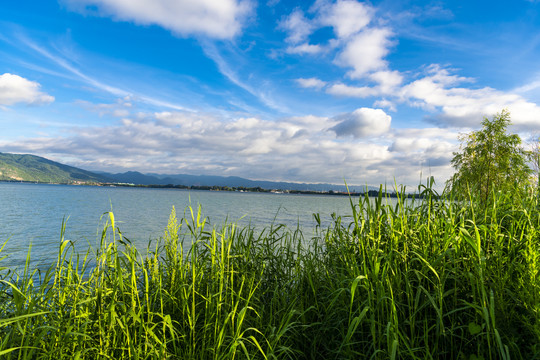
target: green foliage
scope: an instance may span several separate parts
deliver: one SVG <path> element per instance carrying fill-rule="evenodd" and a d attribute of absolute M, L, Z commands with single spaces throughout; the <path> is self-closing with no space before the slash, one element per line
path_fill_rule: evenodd
<path fill-rule="evenodd" d="M 540 192 L 540 134 L 534 134 L 531 139 L 530 146 L 529 159 L 532 166 L 533 176 L 533 183 L 536 184 L 537 192 Z"/>
<path fill-rule="evenodd" d="M 516 134 L 507 134 L 507 127 L 511 124 L 509 111 L 504 110 L 499 114 L 494 115 L 492 119 L 485 118 L 482 122 L 482 129 L 460 136 L 461 144 L 460 152 L 455 153 L 451 163 L 457 171 L 449 181 L 455 196 L 467 196 L 471 194 L 480 198 L 485 205 L 494 192 L 515 192 L 525 190 L 528 185 L 531 172 L 526 162 L 527 158 L 525 151 L 521 147 L 521 138 Z"/>
<path fill-rule="evenodd" d="M 0 273 L 0 358 L 5 359 L 374 359 L 540 359 L 540 216 L 536 197 L 526 194 L 510 200 L 511 194 L 494 194 L 493 205 L 478 213 L 474 204 L 470 206 L 439 196 L 428 186 L 419 188 L 423 199 L 390 201 L 384 197 L 351 199 L 353 218 L 334 217 L 334 223 L 327 229 L 317 228 L 313 238 L 305 239 L 300 231 L 273 226 L 258 233 L 251 228 L 239 228 L 231 223 L 212 229 L 201 213 L 188 207 L 183 219 L 177 219 L 174 209 L 163 238 L 143 256 L 116 229 L 113 213 L 108 213 L 98 248 L 81 255 L 75 253 L 71 242 L 61 237 L 57 264 L 40 272 L 27 265 L 22 274 L 5 268 Z"/>

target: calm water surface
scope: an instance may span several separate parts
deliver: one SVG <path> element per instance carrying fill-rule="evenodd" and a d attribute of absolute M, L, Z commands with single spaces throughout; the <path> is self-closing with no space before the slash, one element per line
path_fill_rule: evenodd
<path fill-rule="evenodd" d="M 99 219 L 103 214 L 112 210 L 117 224 L 124 236 L 131 240 L 141 251 L 145 250 L 150 240 L 155 240 L 163 235 L 172 207 L 176 207 L 177 217 L 181 217 L 190 204 L 194 209 L 201 205 L 203 215 L 208 218 L 212 226 L 220 226 L 226 221 L 245 225 L 250 223 L 261 229 L 274 221 L 294 229 L 299 225 L 304 231 L 304 236 L 311 236 L 315 225 L 312 213 L 319 213 L 324 224 L 330 224 L 332 212 L 344 216 L 351 215 L 349 199 L 343 196 L 304 195 L 200 191 L 167 189 L 123 188 L 11 183 L 0 183 L 0 243 L 7 242 L 0 256 L 9 256 L 0 262 L 0 266 L 19 267 L 24 263 L 30 244 L 32 245 L 31 259 L 41 264 L 47 264 L 56 261 L 57 251 L 60 238 L 62 220 L 67 219 L 65 238 L 73 241 L 79 249 L 87 249 L 89 245 L 95 246 L 107 218 Z"/>

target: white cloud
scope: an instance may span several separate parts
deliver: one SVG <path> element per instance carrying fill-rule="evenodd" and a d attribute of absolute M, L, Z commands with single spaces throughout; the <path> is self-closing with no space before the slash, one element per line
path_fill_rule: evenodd
<path fill-rule="evenodd" d="M 341 96 L 351 97 L 364 98 L 377 95 L 379 92 L 376 88 L 372 87 L 365 86 L 361 87 L 356 87 L 347 85 L 340 83 L 331 86 L 327 89 L 327 93 L 334 95 Z"/>
<path fill-rule="evenodd" d="M 286 40 L 289 44 L 285 51 L 290 54 L 314 55 L 322 52 L 326 53 L 335 52 L 334 64 L 347 69 L 348 84 L 343 81 L 336 81 L 330 85 L 313 80 L 318 78 L 301 79 L 297 80 L 300 86 L 321 89 L 325 87 L 328 94 L 345 97 L 365 98 L 379 96 L 395 97 L 399 93 L 403 80 L 403 75 L 398 71 L 389 69 L 386 57 L 395 43 L 392 39 L 394 32 L 375 17 L 376 9 L 369 4 L 353 0 L 338 0 L 334 2 L 329 0 L 317 0 L 308 13 L 313 15 L 313 19 L 307 19 L 303 12 L 297 8 L 285 20 L 280 23 L 280 27 L 290 32 Z M 327 26 L 332 27 L 336 37 L 323 44 L 310 44 L 310 35 L 316 30 Z M 395 103 L 381 103 L 382 106 L 395 111 Z"/>
<path fill-rule="evenodd" d="M 359 87 L 338 83 L 333 85 L 327 89 L 327 93 L 334 95 L 341 96 L 363 98 L 381 95 L 392 95 L 399 91 L 399 86 L 402 82 L 402 77 L 400 73 L 396 71 L 379 71 L 369 75 L 369 78 L 377 85 L 373 86 L 363 86 Z"/>
<path fill-rule="evenodd" d="M 397 111 L 395 103 L 387 99 L 381 99 L 376 101 L 375 101 L 373 105 L 375 107 L 379 107 L 386 108 L 389 110 L 394 112 Z"/>
<path fill-rule="evenodd" d="M 347 0 L 340 0 L 333 4 L 324 4 L 320 9 L 320 22 L 325 25 L 332 26 L 338 38 L 344 38 L 357 33 L 364 28 L 371 22 L 374 12 L 373 8 L 366 4 L 355 1 Z"/>
<path fill-rule="evenodd" d="M 287 42 L 295 44 L 305 41 L 312 32 L 314 27 L 310 21 L 306 19 L 303 12 L 299 9 L 295 9 L 289 16 L 279 23 L 279 28 L 284 30 L 288 32 L 288 36 L 286 39 Z"/>
<path fill-rule="evenodd" d="M 306 55 L 304 54 L 313 55 L 322 52 L 325 48 L 319 44 L 310 44 L 308 38 L 318 26 L 312 19 L 307 19 L 301 9 L 297 8 L 288 16 L 278 23 L 278 29 L 284 30 L 288 35 L 285 40 L 290 45 L 285 49 L 286 53 L 291 54 Z"/>
<path fill-rule="evenodd" d="M 515 89 L 514 88 L 514 92 L 519 93 L 526 93 L 531 92 L 540 88 L 540 75 L 537 75 L 535 79 L 534 79 L 528 83 L 521 86 Z"/>
<path fill-rule="evenodd" d="M 251 12 L 251 2 L 244 0 L 140 0 L 133 1 L 128 0 L 62 0 L 70 9 L 84 13 L 92 13 L 92 8 L 97 7 L 97 14 L 104 16 L 110 16 L 117 20 L 124 21 L 132 21 L 138 24 L 147 25 L 157 25 L 167 29 L 178 35 L 185 36 L 201 34 L 214 38 L 229 39 L 239 34 L 246 16 Z"/>
<path fill-rule="evenodd" d="M 451 75 L 449 71 L 438 66 L 431 66 L 426 76 L 410 83 L 403 87 L 401 91 L 401 96 L 412 105 L 421 107 L 432 112 L 441 112 L 432 119 L 444 125 L 473 127 L 479 125 L 484 116 L 490 116 L 506 108 L 511 112 L 512 123 L 518 127 L 533 130 L 540 130 L 540 108 L 537 104 L 529 102 L 518 94 L 507 93 L 488 87 L 473 89 L 458 86 L 464 82 L 471 82 L 471 79 Z"/>
<path fill-rule="evenodd" d="M 385 58 L 394 43 L 391 39 L 393 33 L 390 28 L 372 24 L 375 19 L 375 9 L 367 4 L 351 0 L 340 0 L 333 2 L 326 0 L 319 0 L 310 8 L 310 13 L 315 14 L 313 19 L 307 19 L 302 11 L 298 9 L 294 10 L 287 18 L 280 23 L 279 27 L 288 31 L 289 35 L 286 40 L 289 44 L 285 51 L 290 54 L 311 55 L 333 51 L 338 52 L 333 62 L 342 67 L 352 69 L 346 75 L 353 80 L 362 80 L 366 83 L 359 86 L 337 82 L 327 88 L 326 92 L 333 95 L 351 97 L 363 98 L 381 95 L 395 95 L 403 81 L 403 77 L 400 72 L 388 69 L 388 63 Z M 330 40 L 325 44 L 309 44 L 309 37 L 315 30 L 327 26 L 333 27 L 336 38 Z M 298 80 L 299 84 L 304 87 L 312 87 L 320 89 L 328 84 L 304 80 Z"/>
<path fill-rule="evenodd" d="M 0 105 L 12 105 L 17 103 L 38 104 L 44 104 L 54 102 L 54 97 L 40 91 L 40 84 L 26 79 L 17 75 L 8 73 L 0 74 Z"/>
<path fill-rule="evenodd" d="M 344 67 L 351 67 L 354 69 L 347 74 L 354 79 L 362 78 L 371 72 L 386 69 L 388 63 L 383 59 L 389 53 L 389 48 L 392 44 L 389 38 L 393 34 L 388 28 L 371 28 L 365 30 L 351 38 L 345 46 L 344 50 L 340 53 L 336 59 L 337 64 Z"/>
<path fill-rule="evenodd" d="M 422 129 L 400 129 L 395 131 L 393 135 L 393 142 L 389 149 L 390 151 L 395 152 L 409 153 L 414 152 L 424 152 L 428 150 L 437 150 L 437 152 L 431 154 L 433 155 L 440 156 L 445 154 L 451 156 L 456 147 L 455 143 L 458 137 L 458 132 L 454 130 L 435 128 L 424 128 Z"/>
<path fill-rule="evenodd" d="M 395 130 L 389 138 L 394 138 L 389 150 L 392 154 L 386 164 L 380 164 L 382 169 L 386 166 L 395 168 L 397 172 L 403 174 L 410 166 L 411 175 L 418 174 L 424 179 L 428 176 L 434 176 L 437 181 L 437 188 L 442 189 L 446 181 L 454 172 L 450 164 L 453 154 L 458 148 L 457 140 L 458 132 L 454 129 L 429 128 L 417 129 L 410 128 Z M 418 177 L 418 181 L 422 180 Z"/>
<path fill-rule="evenodd" d="M 424 73 L 415 80 L 404 85 L 402 74 L 396 71 L 382 70 L 366 74 L 366 78 L 375 84 L 371 86 L 353 86 L 341 83 L 336 83 L 326 88 L 327 93 L 338 96 L 365 98 L 379 96 L 391 97 L 388 99 L 377 99 L 372 106 L 386 108 L 392 111 L 396 111 L 395 102 L 404 102 L 413 107 L 418 107 L 431 113 L 425 119 L 444 127 L 465 127 L 469 128 L 478 126 L 485 116 L 490 117 L 503 109 L 507 109 L 511 112 L 512 123 L 518 130 L 535 131 L 540 131 L 540 106 L 526 99 L 517 93 L 518 89 L 524 92 L 533 90 L 537 85 L 535 81 L 511 92 L 505 92 L 489 87 L 475 88 L 469 86 L 474 83 L 474 79 L 457 75 L 450 69 L 443 68 L 439 65 L 431 65 L 425 68 Z"/>
<path fill-rule="evenodd" d="M 90 111 L 98 113 L 100 117 L 101 116 L 109 114 L 115 117 L 119 117 L 120 118 L 129 116 L 130 112 L 129 110 L 133 107 L 132 98 L 128 96 L 121 98 L 117 99 L 115 103 L 106 103 L 96 104 L 81 100 L 76 102 L 82 106 Z"/>
<path fill-rule="evenodd" d="M 320 89 L 324 87 L 327 83 L 317 78 L 300 78 L 296 79 L 296 81 L 301 87 L 306 88 L 313 88 Z"/>
<path fill-rule="evenodd" d="M 340 122 L 330 129 L 335 132 L 338 137 L 341 137 L 351 135 L 355 138 L 361 138 L 369 136 L 378 136 L 386 133 L 389 131 L 391 123 L 391 116 L 387 115 L 383 110 L 379 109 L 363 108 L 359 108 L 351 113 L 341 114 L 333 119 Z"/>
<path fill-rule="evenodd" d="M 386 70 L 382 71 L 379 71 L 369 75 L 370 79 L 378 84 L 380 94 L 390 94 L 394 93 L 399 86 L 400 86 L 403 81 L 403 76 L 397 71 L 391 71 Z"/>
<path fill-rule="evenodd" d="M 299 45 L 293 46 L 289 46 L 286 50 L 287 53 L 292 54 L 309 54 L 311 55 L 319 53 L 324 49 L 319 45 L 317 45 L 305 43 Z"/>

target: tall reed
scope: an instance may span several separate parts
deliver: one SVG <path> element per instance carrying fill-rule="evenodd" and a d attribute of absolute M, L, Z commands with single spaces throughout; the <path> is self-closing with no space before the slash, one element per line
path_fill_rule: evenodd
<path fill-rule="evenodd" d="M 540 359 L 540 217 L 537 199 L 532 195 L 518 198 L 499 193 L 489 207 L 481 206 L 473 199 L 464 203 L 441 197 L 429 185 L 419 187 L 423 198 L 411 200 L 401 196 L 394 205 L 383 197 L 351 199 L 352 217 L 345 218 L 335 215 L 331 227 L 321 228 L 319 215 L 315 236 L 305 239 L 301 230 L 273 225 L 261 231 L 229 223 L 211 227 L 199 209 L 188 208 L 179 220 L 173 207 L 168 225 L 163 234 L 143 252 L 136 249 L 117 227 L 113 213 L 107 213 L 98 246 L 84 254 L 77 253 L 71 241 L 64 239 L 65 224 L 62 225 L 57 262 L 45 270 L 31 268 L 29 248 L 27 266 L 21 271 L 0 266 L 0 357 L 8 359 L 245 359 Z"/>

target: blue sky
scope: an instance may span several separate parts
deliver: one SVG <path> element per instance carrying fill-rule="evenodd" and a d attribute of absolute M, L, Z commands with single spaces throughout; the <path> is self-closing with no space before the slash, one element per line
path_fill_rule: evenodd
<path fill-rule="evenodd" d="M 459 146 L 458 134 L 477 129 L 484 115 L 489 117 L 505 108 L 512 114 L 512 129 L 526 139 L 540 130 L 540 1 L 385 1 L 183 0 L 71 0 L 49 1 L 3 1 L 0 13 L 0 151 L 35 154 L 90 170 L 115 172 L 134 171 L 176 174 L 234 175 L 254 179 L 306 182 L 322 182 L 376 185 L 382 183 L 415 185 L 432 174 L 441 187 L 452 172 L 450 159 Z"/>

